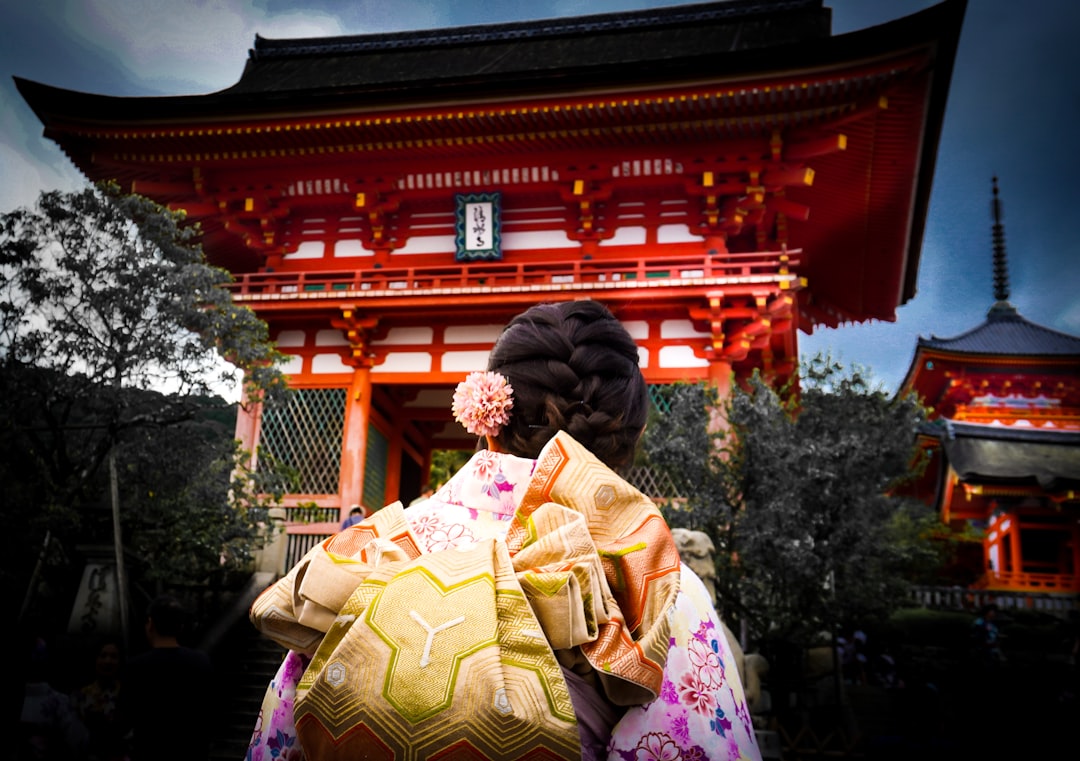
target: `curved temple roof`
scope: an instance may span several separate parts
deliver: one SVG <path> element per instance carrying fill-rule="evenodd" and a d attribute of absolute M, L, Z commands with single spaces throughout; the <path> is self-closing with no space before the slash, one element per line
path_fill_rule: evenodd
<path fill-rule="evenodd" d="M 941 338 L 934 336 L 919 339 L 918 347 L 945 352 L 1025 357 L 1059 356 L 1080 358 L 1080 337 L 1065 334 L 1029 321 L 1017 312 L 1013 305 L 997 301 L 989 311 L 985 321 L 971 330 L 951 338 Z"/>
<path fill-rule="evenodd" d="M 926 424 L 923 431 L 941 440 L 949 464 L 956 472 L 961 482 L 973 484 L 1034 484 L 1051 493 L 1080 490 L 1080 432 L 1039 429 L 1004 428 L 993 426 L 946 421 L 943 425 L 939 423 Z"/>
<path fill-rule="evenodd" d="M 233 87 L 202 95 L 124 98 L 69 91 L 17 78 L 17 86 L 55 141 L 90 180 L 113 179 L 166 205 L 207 207 L 205 171 L 310 172 L 314 161 L 385 161 L 461 160 L 547 150 L 608 151 L 656 151 L 659 145 L 694 145 L 705 158 L 749 140 L 768 142 L 779 130 L 794 139 L 784 149 L 802 151 L 798 163 L 813 167 L 813 186 L 789 188 L 783 203 L 810 210 L 808 218 L 788 225 L 788 246 L 808 251 L 799 274 L 811 283 L 801 300 L 802 328 L 895 317 L 895 308 L 913 298 L 940 129 L 966 0 L 949 0 L 910 16 L 850 34 L 830 36 L 831 11 L 818 0 L 735 0 L 584 17 L 428 31 L 305 40 L 256 40 L 243 75 Z M 202 220 L 208 254 L 242 272 L 253 269 L 250 251 L 210 215 Z M 832 154 L 815 153 L 815 140 L 833 137 Z"/>

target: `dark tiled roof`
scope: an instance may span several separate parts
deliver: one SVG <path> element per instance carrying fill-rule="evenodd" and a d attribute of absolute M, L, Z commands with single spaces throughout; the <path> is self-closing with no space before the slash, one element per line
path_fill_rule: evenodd
<path fill-rule="evenodd" d="M 1050 444 L 1080 448 L 1080 431 L 1045 428 L 1034 428 L 983 424 L 943 419 L 924 423 L 920 428 L 921 432 L 944 441 L 962 439 L 1007 440 Z"/>
<path fill-rule="evenodd" d="M 509 40 L 608 34 L 636 30 L 656 32 L 666 27 L 723 23 L 734 26 L 749 19 L 777 19 L 779 15 L 800 11 L 821 11 L 822 0 L 722 0 L 713 2 L 569 17 L 387 33 L 315 38 L 271 39 L 258 36 L 251 58 L 286 57 L 379 51 L 401 48 L 414 49 L 437 46 L 470 46 Z M 736 49 L 780 42 L 776 32 L 787 38 L 791 33 L 782 23 L 763 28 L 766 34 L 770 28 L 774 33 L 764 38 L 749 38 L 737 41 Z M 799 38 L 821 35 L 821 29 L 794 29 Z"/>
<path fill-rule="evenodd" d="M 940 438 L 948 461 L 963 482 L 974 483 L 1017 484 L 1036 483 L 1048 491 L 1058 491 L 1080 487 L 1080 431 L 1067 431 L 984 425 L 947 421 L 924 425 L 923 432 Z"/>
<path fill-rule="evenodd" d="M 939 338 L 935 336 L 919 339 L 918 347 L 961 353 L 1018 356 L 1080 356 L 1080 338 L 1053 330 L 1031 322 L 1020 315 L 1015 308 L 1005 302 L 997 302 L 990 310 L 985 321 L 973 329 L 952 338 Z"/>
<path fill-rule="evenodd" d="M 257 37 L 241 79 L 224 94 L 282 93 L 308 89 L 327 90 L 338 88 L 380 90 L 441 81 L 457 84 L 475 77 L 489 83 L 512 77 L 521 88 L 523 81 L 547 75 L 566 80 L 576 72 L 600 72 L 627 65 L 642 71 L 696 58 L 830 37 L 831 11 L 822 7 L 822 0 L 734 0 L 569 18 L 459 27 L 446 29 L 323 38 L 277 40 Z"/>

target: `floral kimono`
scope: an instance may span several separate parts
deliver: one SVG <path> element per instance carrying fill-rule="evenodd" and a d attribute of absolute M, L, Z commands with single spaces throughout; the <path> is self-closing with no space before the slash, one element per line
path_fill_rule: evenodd
<path fill-rule="evenodd" d="M 317 759 L 353 748 L 379 747 L 382 758 L 419 759 L 448 750 L 424 742 L 444 742 L 467 757 L 608 759 L 612 761 L 760 760 L 743 688 L 719 618 L 701 580 L 680 562 L 671 536 L 656 507 L 565 433 L 559 433 L 535 460 L 482 450 L 432 497 L 403 510 L 398 502 L 325 541 L 255 602 L 250 613 L 256 626 L 289 650 L 267 691 L 246 757 L 250 761 Z M 491 729 L 503 716 L 474 695 L 497 689 L 466 684 L 480 677 L 463 675 L 451 687 L 453 699 L 434 698 L 430 708 L 415 708 L 433 688 L 393 684 L 400 674 L 439 674 L 411 669 L 403 649 L 386 646 L 396 637 L 375 619 L 392 604 L 382 597 L 406 568 L 426 578 L 439 572 L 415 564 L 443 556 L 465 566 L 467 552 L 495 559 L 492 574 L 500 614 L 521 622 L 518 633 L 499 631 L 501 650 L 486 663 L 506 668 L 506 715 L 532 709 L 543 729 L 515 734 L 513 729 Z M 423 609 L 418 599 L 401 597 L 392 620 L 428 633 L 420 665 L 437 658 L 463 615 L 433 627 L 439 607 Z M 455 673 L 472 674 L 463 653 L 481 649 L 469 643 L 453 654 Z M 537 632 L 541 648 L 514 649 L 515 636 Z M 365 678 L 367 701 L 341 691 Z M 509 616 L 506 606 L 524 598 L 529 602 Z M 455 716 L 452 703 L 462 704 L 467 712 Z M 470 570 L 470 580 L 484 575 Z"/>

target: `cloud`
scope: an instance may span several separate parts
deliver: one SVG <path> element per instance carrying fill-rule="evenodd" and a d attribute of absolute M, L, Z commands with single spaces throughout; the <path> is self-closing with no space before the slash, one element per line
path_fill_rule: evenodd
<path fill-rule="evenodd" d="M 238 80 L 256 33 L 269 37 L 311 37 L 339 35 L 344 33 L 338 19 L 329 13 L 311 10 L 267 14 L 250 0 L 196 0 L 192 3 L 172 0 L 67 0 L 62 19 L 73 35 L 94 48 L 110 51 L 112 59 L 132 77 L 162 92 L 177 94 L 176 85 L 181 82 L 191 94 L 229 87 Z"/>
<path fill-rule="evenodd" d="M 1060 317 L 1060 324 L 1064 325 L 1064 330 L 1074 335 L 1080 335 L 1080 302 L 1076 302 L 1067 307 L 1062 313 Z"/>
<path fill-rule="evenodd" d="M 20 152 L 9 145 L 0 143 L 0 177 L 4 178 L 0 186 L 0 214 L 22 207 L 31 206 L 36 200 L 39 188 L 73 190 L 85 184 L 85 179 L 76 173 L 73 166 L 69 172 L 60 171 L 60 166 L 44 164 Z"/>
<path fill-rule="evenodd" d="M 18 94 L 11 80 L 0 83 L 0 179 L 0 214 L 35 203 L 40 189 L 74 190 L 83 186 L 86 181 L 54 143 L 42 140 L 40 136 L 41 126 Z M 35 125 L 31 129 L 25 125 Z"/>

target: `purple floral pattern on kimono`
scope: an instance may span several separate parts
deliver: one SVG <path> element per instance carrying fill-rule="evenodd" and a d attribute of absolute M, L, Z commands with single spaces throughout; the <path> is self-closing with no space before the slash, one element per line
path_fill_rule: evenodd
<path fill-rule="evenodd" d="M 703 582 L 684 565 L 681 570 L 680 590 L 671 619 L 672 627 L 671 644 L 660 695 L 651 703 L 630 708 L 615 726 L 608 748 L 608 761 L 760 761 L 761 756 L 734 657 Z"/>
<path fill-rule="evenodd" d="M 309 662 L 309 657 L 289 650 L 267 689 L 251 740 L 244 761 L 304 761 L 304 755 L 298 740 L 294 719 L 294 706 L 297 687 L 301 677 Z"/>

